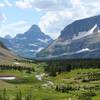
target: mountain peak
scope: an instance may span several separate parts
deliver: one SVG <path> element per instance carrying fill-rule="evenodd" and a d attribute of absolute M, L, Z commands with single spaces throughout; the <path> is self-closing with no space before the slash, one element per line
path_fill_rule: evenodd
<path fill-rule="evenodd" d="M 41 30 L 38 25 L 35 25 L 35 24 L 31 26 L 29 30 L 33 32 L 38 32 L 36 31 L 41 32 Z"/>
<path fill-rule="evenodd" d="M 24 35 L 28 37 L 31 37 L 29 36 L 34 37 L 40 37 L 45 34 L 41 31 L 41 30 L 38 25 L 32 25 L 25 33 Z"/>
<path fill-rule="evenodd" d="M 34 24 L 30 27 L 32 28 L 36 28 L 40 29 L 38 25 Z"/>
<path fill-rule="evenodd" d="M 7 35 L 3 38 L 7 39 L 11 39 L 12 37 L 9 35 Z"/>

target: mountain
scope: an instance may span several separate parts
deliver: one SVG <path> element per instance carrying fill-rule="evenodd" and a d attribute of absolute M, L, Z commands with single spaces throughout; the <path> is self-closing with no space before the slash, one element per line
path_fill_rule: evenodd
<path fill-rule="evenodd" d="M 6 47 L 5 46 L 1 41 L 0 44 L 0 64 L 4 63 L 4 65 L 6 60 L 6 63 L 17 58 L 17 56 Z"/>
<path fill-rule="evenodd" d="M 14 38 L 8 38 L 8 35 L 7 38 L 2 39 L 2 38 L 0 39 L 6 46 L 17 54 L 23 57 L 32 58 L 34 58 L 36 54 L 37 53 L 41 51 L 41 50 L 45 48 L 53 41 L 49 36 L 45 35 L 37 25 L 32 25 L 29 30 L 28 29 L 25 33 L 21 34 L 17 34 Z"/>
<path fill-rule="evenodd" d="M 92 17 L 79 20 L 75 21 L 67 26 L 61 31 L 61 35 L 49 46 L 48 47 L 37 54 L 37 57 L 44 58 L 58 58 L 63 59 L 67 58 L 68 59 L 73 58 L 71 59 L 76 58 L 100 58 L 100 15 L 96 16 L 94 16 Z"/>
<path fill-rule="evenodd" d="M 9 35 L 7 35 L 3 38 L 7 39 L 11 39 L 13 38 Z"/>

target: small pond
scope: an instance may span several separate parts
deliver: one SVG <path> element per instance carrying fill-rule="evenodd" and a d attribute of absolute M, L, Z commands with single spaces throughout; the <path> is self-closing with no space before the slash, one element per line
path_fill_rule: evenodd
<path fill-rule="evenodd" d="M 0 76 L 0 80 L 13 80 L 17 78 L 14 76 Z"/>

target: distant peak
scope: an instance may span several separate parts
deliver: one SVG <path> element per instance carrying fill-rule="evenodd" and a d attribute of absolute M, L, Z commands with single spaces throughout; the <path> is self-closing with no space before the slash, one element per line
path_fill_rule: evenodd
<path fill-rule="evenodd" d="M 40 34 L 41 32 L 41 30 L 38 25 L 32 25 L 28 30 L 26 33 L 27 34 L 33 34 L 34 32 L 34 34 L 39 32 Z"/>
<path fill-rule="evenodd" d="M 34 28 L 39 28 L 39 26 L 34 24 L 35 25 L 30 26 Z"/>
<path fill-rule="evenodd" d="M 40 30 L 39 26 L 37 25 L 32 25 L 30 29 L 34 30 L 35 29 Z"/>
<path fill-rule="evenodd" d="M 12 37 L 9 35 L 7 35 L 3 38 L 7 39 L 11 39 Z"/>

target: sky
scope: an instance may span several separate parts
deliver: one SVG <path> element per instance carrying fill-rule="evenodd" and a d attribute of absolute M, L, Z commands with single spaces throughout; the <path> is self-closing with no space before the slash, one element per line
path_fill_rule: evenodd
<path fill-rule="evenodd" d="M 92 16 L 99 15 L 100 13 L 100 0 L 0 0 L 0 36 L 3 37 L 8 34 L 12 36 L 13 38 L 16 34 L 23 33 L 28 30 L 31 26 L 31 25 L 35 24 L 39 26 L 44 33 L 50 36 L 54 39 L 55 39 L 59 36 L 62 29 L 69 24 L 74 21 L 80 19 Z"/>

